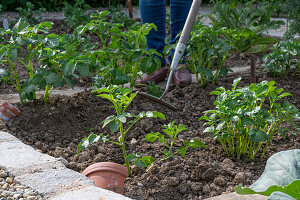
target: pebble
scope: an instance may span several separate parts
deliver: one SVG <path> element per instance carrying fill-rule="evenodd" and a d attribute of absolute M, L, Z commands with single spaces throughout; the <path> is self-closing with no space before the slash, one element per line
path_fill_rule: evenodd
<path fill-rule="evenodd" d="M 5 178 L 8 177 L 8 173 L 4 172 L 1 172 L 0 175 L 1 178 Z"/>
<path fill-rule="evenodd" d="M 14 193 L 13 198 L 18 199 L 21 197 L 21 194 L 17 194 L 19 193 L 15 194 Z"/>
<path fill-rule="evenodd" d="M 137 140 L 134 138 L 132 138 L 130 142 L 131 145 L 133 145 L 137 143 Z"/>
<path fill-rule="evenodd" d="M 8 178 L 7 176 L 6 181 L 8 184 L 12 184 L 13 182 L 13 178 L 9 177 Z"/>

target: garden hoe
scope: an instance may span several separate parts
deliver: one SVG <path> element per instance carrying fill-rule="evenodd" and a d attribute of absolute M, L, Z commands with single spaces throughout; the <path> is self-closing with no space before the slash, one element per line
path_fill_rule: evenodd
<path fill-rule="evenodd" d="M 193 25 L 193 23 L 197 15 L 201 2 L 201 0 L 193 0 L 192 6 L 191 7 L 187 18 L 181 35 L 179 41 L 176 46 L 174 54 L 171 65 L 170 71 L 167 82 L 165 90 L 161 96 L 159 98 L 144 92 L 140 92 L 141 95 L 165 106 L 171 109 L 176 111 L 177 109 L 175 106 L 163 100 L 164 95 L 168 92 L 172 76 L 178 65 L 180 60 L 184 53 L 189 36 Z"/>

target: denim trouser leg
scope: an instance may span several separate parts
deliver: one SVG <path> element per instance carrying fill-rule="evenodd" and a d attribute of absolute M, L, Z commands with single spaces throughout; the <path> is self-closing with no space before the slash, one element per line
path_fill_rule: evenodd
<path fill-rule="evenodd" d="M 156 49 L 159 53 L 163 54 L 163 49 L 164 51 L 166 33 L 165 32 L 166 7 L 166 0 L 139 0 L 142 23 L 154 23 L 157 27 L 158 31 L 152 30 L 147 36 L 147 49 Z M 171 44 L 175 43 L 178 38 L 176 37 L 182 29 L 184 25 L 187 16 L 191 5 L 193 0 L 170 0 L 171 18 L 171 35 L 170 42 Z M 166 61 L 162 57 L 162 66 L 166 65 Z M 169 60 L 170 62 L 170 55 Z"/>
<path fill-rule="evenodd" d="M 147 50 L 150 49 L 154 49 L 163 55 L 163 49 L 164 51 L 166 33 L 165 31 L 166 9 L 166 1 L 164 0 L 139 0 L 140 11 L 141 15 L 142 23 L 154 23 L 157 27 L 157 31 L 153 30 L 151 30 L 149 34 L 145 37 L 147 37 Z M 166 63 L 165 58 L 161 58 L 162 64 L 163 67 Z"/>
<path fill-rule="evenodd" d="M 170 0 L 170 4 L 171 20 L 171 31 L 170 44 L 174 44 L 179 39 L 177 36 L 182 30 L 184 25 L 191 6 L 193 0 Z M 173 52 L 172 52 L 168 59 L 169 61 L 170 64 L 172 60 L 171 54 L 172 55 Z"/>

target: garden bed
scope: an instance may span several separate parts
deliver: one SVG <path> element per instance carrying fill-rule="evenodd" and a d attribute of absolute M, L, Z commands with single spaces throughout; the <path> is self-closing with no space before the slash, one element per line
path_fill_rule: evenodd
<path fill-rule="evenodd" d="M 188 151 L 185 158 L 175 157 L 171 160 L 159 164 L 146 174 L 144 170 L 134 169 L 134 176 L 127 179 L 125 187 L 125 196 L 137 199 L 200 199 L 218 195 L 224 192 L 232 192 L 234 186 L 239 184 L 248 185 L 252 184 L 262 173 L 267 159 L 276 152 L 291 149 L 300 148 L 300 138 L 288 134 L 285 140 L 280 136 L 274 137 L 264 158 L 260 160 L 259 156 L 250 162 L 244 158 L 238 161 L 233 158 L 228 158 L 217 141 L 212 139 L 208 133 L 203 133 L 204 128 L 203 123 L 198 121 L 203 111 L 213 108 L 214 97 L 208 94 L 218 86 L 224 85 L 226 89 L 230 89 L 234 78 L 238 76 L 242 77 L 239 87 L 250 84 L 250 75 L 234 75 L 221 79 L 217 85 L 207 85 L 203 90 L 197 83 L 184 88 L 172 87 L 165 100 L 179 108 L 177 112 L 172 111 L 159 104 L 150 101 L 138 95 L 127 110 L 132 113 L 153 110 L 161 112 L 166 115 L 166 120 L 144 119 L 135 125 L 131 132 L 126 137 L 127 150 L 130 154 L 140 152 L 144 155 L 148 155 L 157 158 L 161 156 L 164 147 L 158 143 L 150 143 L 144 140 L 145 135 L 152 131 L 161 131 L 161 126 L 175 120 L 177 124 L 185 124 L 188 128 L 175 144 L 179 144 L 188 139 L 195 138 L 207 143 L 207 147 Z M 69 161 L 68 167 L 77 171 L 82 172 L 88 165 L 107 160 L 123 164 L 123 157 L 121 149 L 111 144 L 96 144 L 92 145 L 78 156 L 76 154 L 77 146 L 81 139 L 89 135 L 88 129 L 93 129 L 95 133 L 109 133 L 107 129 L 101 129 L 101 122 L 108 116 L 114 114 L 114 109 L 109 107 L 111 103 L 89 92 L 88 90 L 70 97 L 60 96 L 49 98 L 49 103 L 45 105 L 42 100 L 38 100 L 18 105 L 22 112 L 20 116 L 10 121 L 3 129 L 16 136 L 24 142 L 54 157 L 62 157 Z M 264 74 L 257 75 L 258 82 L 265 80 L 275 80 L 277 88 L 284 88 L 285 92 L 289 92 L 294 95 L 285 99 L 300 109 L 300 82 L 299 73 L 294 77 L 282 78 L 271 78 Z M 295 122 L 300 125 L 299 121 Z"/>

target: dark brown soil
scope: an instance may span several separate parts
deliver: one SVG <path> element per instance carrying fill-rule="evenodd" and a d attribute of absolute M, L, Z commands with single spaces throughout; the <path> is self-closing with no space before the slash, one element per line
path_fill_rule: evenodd
<path fill-rule="evenodd" d="M 135 175 L 126 180 L 125 189 L 125 196 L 131 197 L 135 199 L 191 199 L 195 200 L 218 195 L 227 192 L 233 191 L 233 187 L 238 184 L 250 185 L 262 174 L 267 158 L 279 151 L 291 149 L 300 148 L 300 138 L 288 135 L 285 141 L 279 136 L 275 136 L 271 143 L 266 155 L 262 160 L 258 157 L 250 162 L 246 159 L 237 161 L 233 158 L 227 158 L 218 142 L 211 138 L 209 134 L 204 134 L 203 122 L 197 122 L 203 111 L 213 108 L 214 97 L 208 94 L 215 88 L 222 85 L 230 89 L 234 76 L 222 79 L 218 85 L 209 85 L 203 90 L 200 86 L 195 84 L 184 88 L 172 87 L 165 100 L 178 108 L 177 112 L 172 111 L 143 97 L 137 96 L 132 105 L 128 108 L 128 112 L 135 113 L 142 111 L 155 110 L 166 114 L 166 120 L 144 119 L 137 123 L 130 133 L 126 137 L 126 146 L 128 153 L 134 153 L 141 152 L 144 156 L 148 155 L 157 158 L 162 157 L 163 146 L 158 143 L 149 143 L 144 140 L 145 135 L 152 131 L 161 131 L 161 126 L 175 120 L 177 124 L 185 124 L 189 128 L 178 139 L 176 146 L 184 140 L 195 138 L 207 143 L 207 148 L 201 148 L 194 150 L 189 150 L 185 158 L 175 157 L 172 160 L 160 163 L 147 173 L 142 169 L 135 168 Z M 54 157 L 62 157 L 69 161 L 68 167 L 80 172 L 93 163 L 104 161 L 111 161 L 123 164 L 122 152 L 120 148 L 111 144 L 98 144 L 92 145 L 77 157 L 76 152 L 77 146 L 81 139 L 89 135 L 88 129 L 94 129 L 95 133 L 108 133 L 108 129 L 101 129 L 101 122 L 108 116 L 114 114 L 114 109 L 109 107 L 111 103 L 104 100 L 89 91 L 86 91 L 71 97 L 54 97 L 49 100 L 49 104 L 45 105 L 39 100 L 18 106 L 23 113 L 9 122 L 3 129 L 16 136 L 26 143 Z M 258 81 L 267 80 L 275 80 L 277 86 L 294 95 L 287 100 L 300 109 L 300 72 L 294 77 L 273 79 L 263 74 L 258 76 Z M 239 86 L 247 85 L 251 82 L 249 75 L 244 75 L 242 81 Z M 299 121 L 295 122 L 300 125 Z"/>

